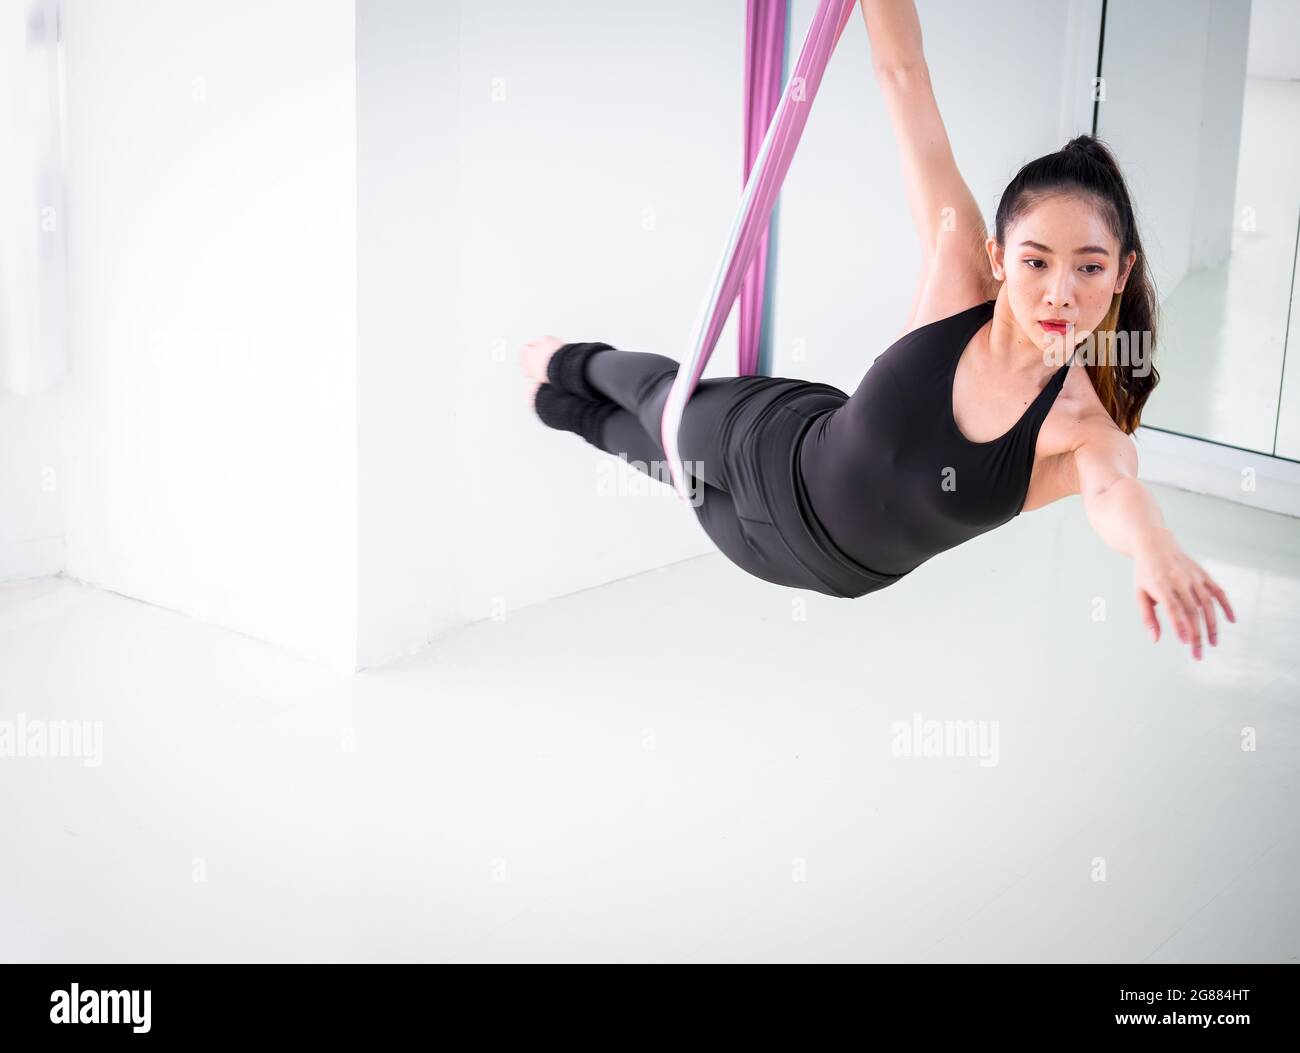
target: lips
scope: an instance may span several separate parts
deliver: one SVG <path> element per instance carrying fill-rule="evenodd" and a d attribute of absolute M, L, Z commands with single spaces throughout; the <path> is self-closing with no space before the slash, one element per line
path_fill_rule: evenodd
<path fill-rule="evenodd" d="M 1066 333 L 1069 323 L 1059 320 L 1040 320 L 1039 325 L 1047 331 L 1055 333 Z"/>

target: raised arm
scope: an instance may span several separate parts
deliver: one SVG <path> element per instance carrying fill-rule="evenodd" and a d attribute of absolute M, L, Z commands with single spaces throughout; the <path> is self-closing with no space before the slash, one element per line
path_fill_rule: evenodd
<path fill-rule="evenodd" d="M 1236 620 L 1224 590 L 1182 550 L 1172 532 L 1164 525 L 1161 512 L 1151 493 L 1137 480 L 1137 454 L 1134 442 L 1108 419 L 1090 423 L 1079 446 L 1066 459 L 1066 471 L 1072 475 L 1068 492 L 1080 492 L 1089 522 L 1102 540 L 1115 551 L 1134 559 L 1134 589 L 1142 620 L 1156 642 L 1161 632 L 1154 606 L 1162 603 L 1181 641 L 1191 645 L 1194 659 L 1201 659 L 1201 618 L 1205 623 L 1210 644 L 1217 645 L 1217 625 L 1214 604 L 1217 600 L 1231 622 Z"/>
<path fill-rule="evenodd" d="M 992 274 L 985 245 L 988 235 L 980 209 L 958 169 L 933 92 L 923 50 L 920 24 L 913 0 L 859 0 L 869 35 L 874 70 L 888 109 L 897 142 L 905 188 L 921 248 L 922 264 L 907 330 L 996 297 L 998 285 Z"/>

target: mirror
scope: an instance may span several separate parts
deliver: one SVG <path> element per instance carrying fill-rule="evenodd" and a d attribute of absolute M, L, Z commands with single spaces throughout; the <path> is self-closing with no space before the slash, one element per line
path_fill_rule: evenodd
<path fill-rule="evenodd" d="M 1144 426 L 1276 456 L 1300 459 L 1300 321 L 1295 317 L 1297 256 L 1300 230 L 1300 5 L 1291 0 L 1109 0 L 1106 6 L 1095 133 L 1111 145 L 1126 175 L 1161 305 L 1155 359 L 1161 378 L 1143 413 Z"/>

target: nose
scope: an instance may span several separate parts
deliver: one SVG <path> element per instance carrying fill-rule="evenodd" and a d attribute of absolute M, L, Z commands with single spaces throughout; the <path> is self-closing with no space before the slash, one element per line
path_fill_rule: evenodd
<path fill-rule="evenodd" d="M 1068 308 L 1071 304 L 1071 295 L 1072 289 L 1070 283 L 1071 279 L 1067 269 L 1063 269 L 1051 281 L 1047 293 L 1047 301 L 1053 308 L 1062 307 Z"/>

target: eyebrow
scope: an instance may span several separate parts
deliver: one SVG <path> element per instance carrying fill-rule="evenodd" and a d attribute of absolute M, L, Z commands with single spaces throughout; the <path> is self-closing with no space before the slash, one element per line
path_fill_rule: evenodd
<path fill-rule="evenodd" d="M 1086 245 L 1076 250 L 1076 254 L 1083 254 L 1092 253 L 1109 256 L 1108 252 L 1105 248 L 1094 245 Z M 1019 243 L 1023 246 L 1027 246 L 1044 252 L 1051 253 L 1052 251 L 1049 247 L 1030 240 L 1026 240 Z"/>

